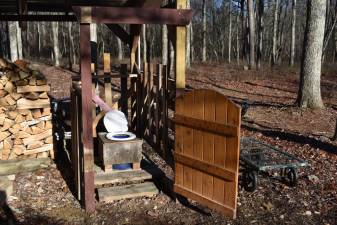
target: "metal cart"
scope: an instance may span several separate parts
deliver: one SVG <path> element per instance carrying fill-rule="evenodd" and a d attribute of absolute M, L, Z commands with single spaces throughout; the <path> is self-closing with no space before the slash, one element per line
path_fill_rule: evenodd
<path fill-rule="evenodd" d="M 295 186 L 297 183 L 297 177 L 298 179 L 296 168 L 301 167 L 307 166 L 308 163 L 271 145 L 266 144 L 257 140 L 253 138 L 245 137 L 241 138 L 240 164 L 243 168 L 242 179 L 244 190 L 252 192 L 257 188 L 258 184 L 258 174 L 261 172 L 265 172 L 273 170 L 280 170 L 280 174 L 281 178 L 284 182 L 290 186 Z"/>

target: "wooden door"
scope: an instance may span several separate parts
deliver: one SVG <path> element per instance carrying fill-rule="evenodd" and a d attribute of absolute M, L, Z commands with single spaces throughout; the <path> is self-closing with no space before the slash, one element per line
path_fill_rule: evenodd
<path fill-rule="evenodd" d="M 240 137 L 240 120 L 241 108 L 230 101 L 223 95 L 211 90 L 195 90 L 176 98 L 176 110 L 174 119 L 176 126 L 175 131 L 175 182 L 174 189 L 176 193 L 198 202 L 216 210 L 232 218 L 236 217 L 237 194 L 238 190 L 239 145 Z"/>

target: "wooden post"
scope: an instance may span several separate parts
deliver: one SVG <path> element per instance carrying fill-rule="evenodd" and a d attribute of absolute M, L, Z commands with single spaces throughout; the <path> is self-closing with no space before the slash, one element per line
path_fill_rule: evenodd
<path fill-rule="evenodd" d="M 125 115 L 127 119 L 128 117 L 128 109 L 127 92 L 127 77 L 128 75 L 127 66 L 126 64 L 122 64 L 121 67 L 121 87 L 121 95 L 120 102 L 121 110 Z"/>
<path fill-rule="evenodd" d="M 157 150 L 161 150 L 161 146 L 160 125 L 160 118 L 161 118 L 160 114 L 162 113 L 160 109 L 161 107 L 161 98 L 162 74 L 162 66 L 163 65 L 159 64 L 157 66 L 157 77 L 156 82 L 154 86 L 156 90 L 155 103 L 156 101 L 155 108 L 155 132 L 156 140 L 155 142 Z M 162 154 L 162 152 L 159 153 Z"/>
<path fill-rule="evenodd" d="M 167 80 L 168 76 L 167 71 L 167 67 L 165 64 L 162 69 L 162 86 L 161 90 L 162 112 L 162 135 L 163 151 L 163 155 L 164 159 L 167 159 L 168 157 L 167 152 L 168 154 L 167 148 L 168 150 L 168 117 L 167 98 Z"/>
<path fill-rule="evenodd" d="M 79 150 L 83 152 L 83 188 L 82 197 L 84 205 L 86 212 L 91 213 L 95 211 L 94 184 L 94 173 L 93 169 L 94 163 L 93 138 L 92 129 L 92 92 L 91 57 L 91 49 L 87 46 L 90 46 L 90 23 L 83 23 L 83 20 L 80 26 L 80 56 L 81 82 L 82 86 L 81 90 L 82 112 L 82 149 Z"/>
<path fill-rule="evenodd" d="M 112 99 L 112 93 L 111 80 L 110 75 L 111 71 L 110 62 L 110 53 L 104 53 L 103 62 L 104 60 L 104 73 L 105 77 L 104 77 L 105 95 L 105 100 L 107 104 L 111 107 L 113 106 Z"/>
<path fill-rule="evenodd" d="M 136 64 L 136 56 L 136 55 L 140 38 L 141 28 L 143 26 L 139 25 L 130 25 L 131 44 L 130 47 L 130 70 L 132 74 L 133 72 L 134 74 L 135 70 L 134 66 L 137 65 L 137 67 L 139 71 L 139 65 Z"/>
<path fill-rule="evenodd" d="M 176 29 L 176 36 L 175 57 L 176 61 L 175 65 L 176 79 L 176 96 L 180 96 L 180 93 L 184 93 L 185 85 L 185 80 L 186 60 L 186 26 L 177 26 Z M 177 9 L 186 9 L 187 5 L 187 1 L 185 0 L 178 0 L 176 1 L 177 5 L 176 4 Z"/>

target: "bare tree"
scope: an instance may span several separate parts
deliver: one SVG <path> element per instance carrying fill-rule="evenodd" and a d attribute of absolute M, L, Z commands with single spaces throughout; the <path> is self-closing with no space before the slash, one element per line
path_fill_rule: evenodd
<path fill-rule="evenodd" d="M 187 26 L 186 35 L 186 66 L 188 69 L 191 65 L 191 38 L 192 22 Z M 187 9 L 190 9 L 191 8 L 190 1 L 191 0 L 187 0 Z"/>
<path fill-rule="evenodd" d="M 207 59 L 207 44 L 206 40 L 207 24 L 207 17 L 206 12 L 207 14 L 206 7 L 206 0 L 203 0 L 202 11 L 202 60 L 204 63 Z"/>
<path fill-rule="evenodd" d="M 236 56 L 237 64 L 239 64 L 240 58 L 240 44 L 239 31 L 240 33 L 239 26 L 240 28 L 239 23 L 239 15 L 237 12 L 236 19 Z"/>
<path fill-rule="evenodd" d="M 295 55 L 295 51 L 296 33 L 296 0 L 292 0 L 292 15 L 291 32 L 291 48 L 290 61 L 290 65 L 292 66 L 294 65 Z"/>
<path fill-rule="evenodd" d="M 250 48 L 249 57 L 249 68 L 252 69 L 255 67 L 255 27 L 254 8 L 254 4 L 253 0 L 247 0 L 248 15 L 249 25 L 249 44 Z"/>
<path fill-rule="evenodd" d="M 167 27 L 166 25 L 162 25 L 162 31 L 161 29 L 162 37 L 162 63 L 163 65 L 167 65 L 168 63 L 168 32 Z"/>
<path fill-rule="evenodd" d="M 146 34 L 146 30 L 147 28 L 145 24 L 143 25 L 142 26 L 142 40 L 143 52 L 142 56 L 143 54 L 143 62 L 146 63 L 147 61 L 147 49 Z"/>
<path fill-rule="evenodd" d="M 14 61 L 18 59 L 19 57 L 18 52 L 17 35 L 16 26 L 16 22 L 8 22 L 9 39 L 10 47 L 10 51 L 11 61 Z"/>
<path fill-rule="evenodd" d="M 232 1 L 230 0 L 229 3 L 229 20 L 228 41 L 228 62 L 231 62 L 231 57 L 232 41 Z"/>
<path fill-rule="evenodd" d="M 301 69 L 300 86 L 298 96 L 298 103 L 300 107 L 307 108 L 324 108 L 323 102 L 321 96 L 321 90 L 320 86 L 322 57 L 324 34 L 326 5 L 326 1 L 308 0 L 307 5 L 307 23 L 305 33 L 304 43 L 303 48 L 303 55 Z"/>
<path fill-rule="evenodd" d="M 19 22 L 14 23 L 16 24 L 16 28 L 17 34 L 16 32 L 17 37 L 17 41 L 18 55 L 19 59 L 22 59 L 23 57 L 22 41 L 22 33 L 21 29 L 19 25 Z"/>
<path fill-rule="evenodd" d="M 59 40 L 59 23 L 57 22 L 52 22 L 52 28 L 53 46 L 53 54 L 54 64 L 55 66 L 59 66 L 60 64 L 60 57 Z"/>
<path fill-rule="evenodd" d="M 264 0 L 259 0 L 258 3 L 257 10 L 258 8 L 258 40 L 257 57 L 257 67 L 259 70 L 261 66 L 263 47 L 263 38 L 264 26 L 263 22 L 264 10 Z"/>
<path fill-rule="evenodd" d="M 279 0 L 275 0 L 274 9 L 274 13 L 273 30 L 272 47 L 271 65 L 275 65 L 277 60 L 277 54 L 278 40 L 277 36 L 278 32 L 278 25 L 279 7 Z"/>
<path fill-rule="evenodd" d="M 120 38 L 116 37 L 117 41 L 117 50 L 118 54 L 117 52 L 118 57 L 117 55 L 118 60 L 122 60 L 123 58 L 123 51 L 122 40 L 121 42 Z"/>

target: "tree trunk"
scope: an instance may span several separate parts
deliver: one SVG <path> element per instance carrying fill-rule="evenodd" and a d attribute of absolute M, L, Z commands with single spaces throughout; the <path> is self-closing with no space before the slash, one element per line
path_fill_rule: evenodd
<path fill-rule="evenodd" d="M 253 0 L 247 0 L 248 15 L 249 25 L 249 45 L 250 49 L 249 56 L 249 68 L 252 69 L 255 67 L 255 28 L 254 9 L 254 5 Z"/>
<path fill-rule="evenodd" d="M 190 68 L 191 64 L 191 34 L 192 20 L 191 23 L 187 26 L 186 35 L 186 67 L 189 68 Z M 190 9 L 190 0 L 187 0 L 187 9 Z"/>
<path fill-rule="evenodd" d="M 245 0 L 241 0 L 241 5 L 240 3 L 241 10 L 240 8 L 241 14 L 241 24 L 242 22 L 241 26 L 242 34 L 241 33 L 242 37 L 242 56 L 244 60 L 246 57 L 247 52 L 246 51 L 246 22 L 244 10 Z"/>
<path fill-rule="evenodd" d="M 18 53 L 18 46 L 16 26 L 16 22 L 8 22 L 9 37 L 10 49 L 10 53 L 11 61 L 13 62 L 17 60 L 19 58 Z"/>
<path fill-rule="evenodd" d="M 232 11 L 231 13 L 232 9 L 232 1 L 230 0 L 229 3 L 229 23 L 228 40 L 228 62 L 231 62 L 231 57 L 232 41 Z"/>
<path fill-rule="evenodd" d="M 52 22 L 52 26 L 53 44 L 53 54 L 54 64 L 55 66 L 59 66 L 60 64 L 60 57 L 59 40 L 59 36 L 58 38 L 59 32 L 59 26 L 58 22 Z"/>
<path fill-rule="evenodd" d="M 206 0 L 203 0 L 202 13 L 202 62 L 205 62 L 207 59 L 207 46 L 206 39 L 207 25 L 206 4 Z"/>
<path fill-rule="evenodd" d="M 295 57 L 295 52 L 296 34 L 296 5 L 296 0 L 292 0 L 292 15 L 291 32 L 291 50 L 290 61 L 290 65 L 292 66 L 294 65 Z"/>
<path fill-rule="evenodd" d="M 116 37 L 117 39 L 117 46 L 118 56 L 118 60 L 122 60 L 124 55 L 123 53 L 123 49 L 122 42 L 120 39 L 121 38 Z"/>
<path fill-rule="evenodd" d="M 147 63 L 147 49 L 146 34 L 146 25 L 144 25 L 146 24 L 142 25 L 142 37 L 143 53 L 143 63 Z"/>
<path fill-rule="evenodd" d="M 263 48 L 263 36 L 264 26 L 263 22 L 264 10 L 264 0 L 259 0 L 258 3 L 258 8 L 257 6 L 258 12 L 258 19 L 259 17 L 258 24 L 258 41 L 257 58 L 257 68 L 260 69 L 261 67 L 262 56 Z"/>
<path fill-rule="evenodd" d="M 274 11 L 273 31 L 272 45 L 272 49 L 271 64 L 273 67 L 276 63 L 277 58 L 277 47 L 278 45 L 277 40 L 278 23 L 279 5 L 279 0 L 275 0 Z"/>
<path fill-rule="evenodd" d="M 17 41 L 18 55 L 19 59 L 22 59 L 23 57 L 22 42 L 22 33 L 21 29 L 19 25 L 19 22 L 14 23 L 16 24 L 17 37 Z"/>
<path fill-rule="evenodd" d="M 167 65 L 168 61 L 168 32 L 167 27 L 166 25 L 162 25 L 161 29 L 162 37 L 162 63 L 163 65 Z"/>
<path fill-rule="evenodd" d="M 308 0 L 307 5 L 307 22 L 304 40 L 303 51 L 303 56 L 301 68 L 300 86 L 298 96 L 298 103 L 300 107 L 305 108 L 322 108 L 324 107 L 321 96 L 320 82 L 321 76 L 321 72 L 322 54 L 324 34 L 325 23 L 326 1 Z"/>
<path fill-rule="evenodd" d="M 239 15 L 237 12 L 236 19 L 236 29 L 237 27 L 236 32 L 236 56 L 237 64 L 239 64 L 240 60 L 240 45 L 239 30 Z"/>

